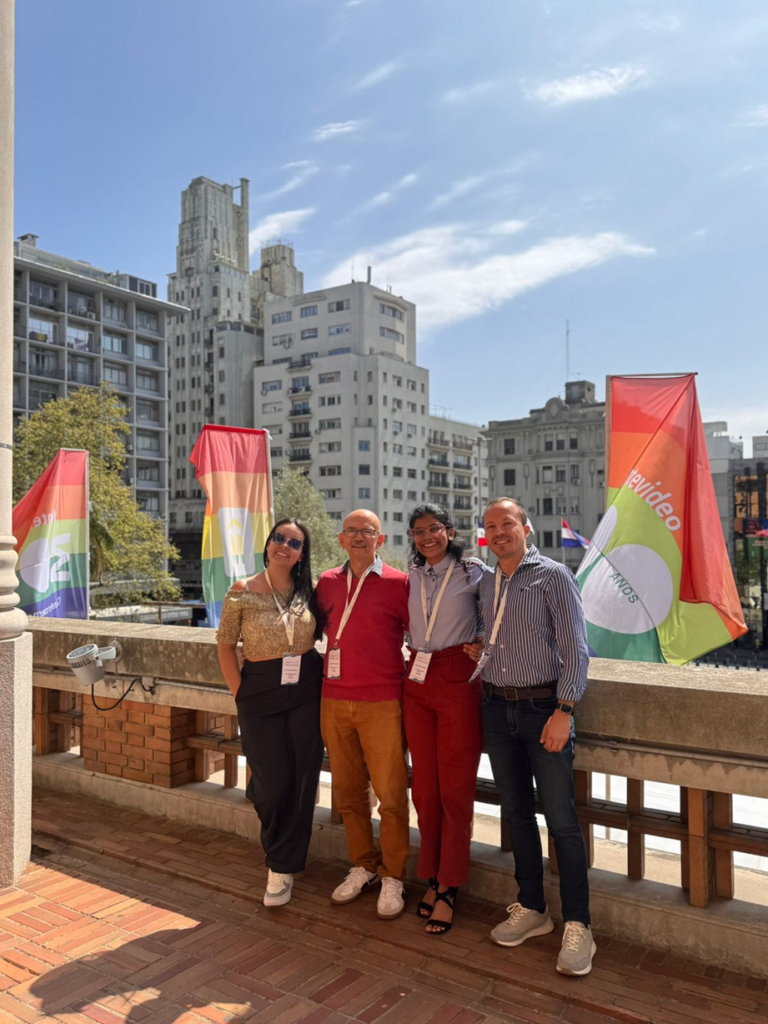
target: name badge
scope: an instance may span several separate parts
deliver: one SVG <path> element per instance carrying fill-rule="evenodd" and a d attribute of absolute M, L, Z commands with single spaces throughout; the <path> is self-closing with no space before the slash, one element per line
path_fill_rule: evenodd
<path fill-rule="evenodd" d="M 282 659 L 282 664 L 281 685 L 290 685 L 297 684 L 299 681 L 301 666 L 301 655 L 284 655 Z"/>
<path fill-rule="evenodd" d="M 418 651 L 413 662 L 409 678 L 414 681 L 424 683 L 426 676 L 431 660 L 432 652 L 424 651 Z"/>
<path fill-rule="evenodd" d="M 327 679 L 338 679 L 341 677 L 340 654 L 340 649 L 336 648 L 332 648 L 327 654 L 326 675 Z"/>
<path fill-rule="evenodd" d="M 475 670 L 468 681 L 471 682 L 475 680 L 481 673 L 488 661 L 490 656 L 486 651 L 481 656 Z"/>

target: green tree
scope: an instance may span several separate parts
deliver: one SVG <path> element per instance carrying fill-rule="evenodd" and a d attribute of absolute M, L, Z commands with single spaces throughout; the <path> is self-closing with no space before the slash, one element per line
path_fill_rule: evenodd
<path fill-rule="evenodd" d="M 157 599 L 172 600 L 180 598 L 180 591 L 163 565 L 179 553 L 166 539 L 163 523 L 141 510 L 121 476 L 126 466 L 125 438 L 131 433 L 125 421 L 126 409 L 113 388 L 104 386 L 100 389 L 81 388 L 69 397 L 48 402 L 17 427 L 14 457 L 13 488 L 15 503 L 23 496 L 62 447 L 89 451 L 90 545 L 91 582 L 104 585 L 104 597 L 92 589 L 91 598 L 93 606 L 136 601 L 148 596 Z"/>
<path fill-rule="evenodd" d="M 327 512 L 323 497 L 314 487 L 305 473 L 300 470 L 284 467 L 275 477 L 273 497 L 276 521 L 285 518 L 297 518 L 306 525 L 311 536 L 313 576 L 317 577 L 323 572 L 340 564 L 345 559 L 338 541 L 338 528 Z"/>

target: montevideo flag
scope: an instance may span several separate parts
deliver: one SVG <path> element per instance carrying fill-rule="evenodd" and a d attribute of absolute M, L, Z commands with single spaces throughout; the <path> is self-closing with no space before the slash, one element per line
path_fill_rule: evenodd
<path fill-rule="evenodd" d="M 590 650 L 594 656 L 683 664 L 728 643 L 747 631 L 726 548 L 710 467 L 693 374 L 649 377 L 609 377 L 607 381 L 607 508 L 576 575 L 581 590 Z"/>
<path fill-rule="evenodd" d="M 246 578 L 263 569 L 263 549 L 273 521 L 271 472 L 269 462 L 269 436 L 266 430 L 237 428 L 207 424 L 202 430 L 190 456 L 199 483 L 207 498 L 202 543 L 202 582 L 209 626 L 218 627 L 222 602 L 227 590 L 236 580 Z"/>
<path fill-rule="evenodd" d="M 477 546 L 482 547 L 487 546 L 487 540 L 485 535 L 485 531 L 481 521 L 478 521 L 477 526 Z"/>
<path fill-rule="evenodd" d="M 569 527 L 566 521 L 562 518 L 561 522 L 562 542 L 562 547 L 567 547 L 576 548 L 580 547 L 584 548 L 588 547 L 590 542 L 576 531 Z"/>
<path fill-rule="evenodd" d="M 29 616 L 88 619 L 89 562 L 88 451 L 61 449 L 38 479 L 13 510 L 13 533 L 16 539 L 18 590 L 21 607 Z"/>

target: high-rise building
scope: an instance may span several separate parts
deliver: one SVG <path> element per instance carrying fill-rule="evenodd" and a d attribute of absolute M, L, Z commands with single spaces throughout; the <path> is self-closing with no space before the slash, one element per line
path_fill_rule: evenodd
<path fill-rule="evenodd" d="M 551 397 L 543 408 L 532 409 L 526 418 L 488 422 L 488 469 L 490 497 L 515 497 L 525 505 L 536 530 L 534 542 L 545 556 L 565 561 L 571 568 L 577 568 L 583 555 L 581 549 L 561 548 L 561 519 L 583 536 L 591 538 L 605 510 L 605 403 L 596 401 L 594 384 L 587 381 L 568 381 L 565 387 L 565 399 Z"/>
<path fill-rule="evenodd" d="M 430 415 L 429 370 L 416 364 L 416 310 L 414 304 L 374 285 L 368 280 L 265 302 L 264 363 L 254 370 L 255 425 L 270 430 L 273 472 L 286 465 L 303 469 L 324 498 L 330 516 L 339 522 L 353 509 L 363 507 L 377 511 L 390 544 L 404 558 L 407 550 L 408 513 L 414 506 L 431 498 L 454 505 L 454 514 L 462 513 L 462 529 L 470 546 L 474 544 L 472 510 L 476 509 L 474 451 L 479 428 L 451 421 L 446 425 L 450 455 L 450 487 L 436 489 L 431 486 L 433 447 L 430 441 L 436 421 Z"/>
<path fill-rule="evenodd" d="M 714 489 L 726 546 L 732 563 L 734 558 L 733 503 L 732 485 L 733 479 L 731 472 L 732 460 L 743 460 L 743 442 L 730 437 L 727 423 L 723 421 L 710 421 L 703 424 Z"/>
<path fill-rule="evenodd" d="M 477 524 L 488 499 L 487 444 L 482 428 L 433 413 L 430 417 L 427 441 L 428 457 L 428 499 L 445 505 L 450 509 L 458 534 L 466 544 L 469 551 L 474 551 L 477 540 Z"/>
<path fill-rule="evenodd" d="M 14 364 L 13 404 L 15 421 L 55 398 L 70 396 L 81 387 L 98 387 L 103 380 L 113 384 L 126 408 L 131 434 L 126 440 L 127 460 L 125 477 L 142 509 L 165 520 L 168 504 L 168 358 L 166 348 L 166 324 L 184 312 L 180 307 L 157 298 L 157 284 L 128 274 L 110 273 L 88 263 L 39 249 L 36 235 L 25 234 L 14 245 Z"/>
<path fill-rule="evenodd" d="M 263 306 L 272 295 L 294 295 L 303 290 L 303 275 L 295 268 L 292 248 L 280 242 L 263 249 L 260 269 L 251 275 L 249 255 L 249 182 L 242 178 L 239 186 L 223 185 L 199 176 L 183 191 L 175 272 L 169 275 L 168 298 L 189 307 L 188 313 L 177 316 L 168 329 L 169 362 L 171 375 L 170 536 L 183 556 L 174 569 L 185 589 L 199 592 L 201 534 L 206 504 L 188 457 L 205 422 L 247 427 L 254 425 L 254 366 L 263 360 Z M 240 202 L 234 200 L 238 189 Z"/>

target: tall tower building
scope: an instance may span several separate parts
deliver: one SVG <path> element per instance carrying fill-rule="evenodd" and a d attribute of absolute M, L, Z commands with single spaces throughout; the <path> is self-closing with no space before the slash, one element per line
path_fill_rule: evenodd
<path fill-rule="evenodd" d="M 182 560 L 173 568 L 189 595 L 200 594 L 200 552 L 205 500 L 188 457 L 205 422 L 252 428 L 254 422 L 254 367 L 264 361 L 263 312 L 265 301 L 274 296 L 298 294 L 303 288 L 303 275 L 295 269 L 293 249 L 282 241 L 263 249 L 261 267 L 251 275 L 249 255 L 249 179 L 241 178 L 239 186 L 224 185 L 199 176 L 183 191 L 175 271 L 169 275 L 168 298 L 190 308 L 188 313 L 170 318 L 167 337 L 171 383 L 170 400 L 170 538 L 181 550 Z"/>

